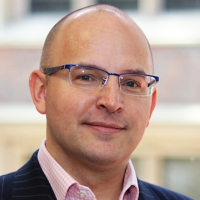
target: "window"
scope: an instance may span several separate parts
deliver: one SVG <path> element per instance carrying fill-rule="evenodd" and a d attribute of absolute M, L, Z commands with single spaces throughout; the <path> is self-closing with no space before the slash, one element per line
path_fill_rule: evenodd
<path fill-rule="evenodd" d="M 124 10 L 127 9 L 127 10 L 129 9 L 133 10 L 131 9 L 137 9 L 138 4 L 138 0 L 98 0 L 98 3 L 103 4 L 109 4 Z"/>
<path fill-rule="evenodd" d="M 179 10 L 194 9 L 200 9 L 200 0 L 165 0 L 166 11 L 167 10 Z"/>
<path fill-rule="evenodd" d="M 175 191 L 179 192 L 195 199 L 199 199 L 200 195 L 199 187 L 200 183 L 199 176 L 200 178 L 200 159 L 192 159 L 190 160 L 167 160 L 165 161 L 164 184 L 165 187 Z"/>
<path fill-rule="evenodd" d="M 69 10 L 70 2 L 70 0 L 31 0 L 31 11 L 34 12 L 56 12 Z"/>

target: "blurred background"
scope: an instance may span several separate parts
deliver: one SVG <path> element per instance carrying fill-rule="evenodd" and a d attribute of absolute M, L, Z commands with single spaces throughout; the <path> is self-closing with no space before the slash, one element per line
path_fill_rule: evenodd
<path fill-rule="evenodd" d="M 45 137 L 45 116 L 40 115 L 35 109 L 32 103 L 28 86 L 28 81 L 31 71 L 38 68 L 39 64 L 42 46 L 46 36 L 51 28 L 58 20 L 71 11 L 84 6 L 100 3 L 113 5 L 125 11 L 132 17 L 145 33 L 152 47 L 155 66 L 155 75 L 160 76 L 160 81 L 158 85 L 158 100 L 157 107 L 152 117 L 150 124 L 145 133 L 143 140 L 132 155 L 132 159 L 139 178 L 168 188 L 182 193 L 196 199 L 200 199 L 200 81 L 200 0 L 0 0 L 0 175 L 15 170 L 28 160 L 33 151 L 39 148 L 41 142 Z"/>

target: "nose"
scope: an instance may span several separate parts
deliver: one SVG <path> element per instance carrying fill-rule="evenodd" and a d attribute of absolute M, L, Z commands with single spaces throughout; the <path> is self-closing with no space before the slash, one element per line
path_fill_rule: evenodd
<path fill-rule="evenodd" d="M 118 77 L 114 76 L 110 76 L 109 79 L 102 89 L 99 92 L 96 104 L 96 107 L 99 109 L 105 109 L 109 112 L 111 113 L 120 112 L 124 109 L 124 103 L 122 99 L 122 95 L 120 90 L 119 85 L 117 81 Z"/>

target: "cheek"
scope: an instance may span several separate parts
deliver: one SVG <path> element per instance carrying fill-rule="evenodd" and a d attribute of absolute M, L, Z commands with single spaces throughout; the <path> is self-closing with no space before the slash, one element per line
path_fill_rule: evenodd
<path fill-rule="evenodd" d="M 133 102 L 135 103 L 130 104 L 127 114 L 129 117 L 129 121 L 131 125 L 130 132 L 130 140 L 133 144 L 134 142 L 134 146 L 138 146 L 137 145 L 141 139 L 149 122 L 150 112 L 150 106 L 151 104 L 148 99 L 138 99 L 138 101 Z M 132 110 L 132 112 L 129 111 Z"/>
<path fill-rule="evenodd" d="M 89 105 L 92 105 L 91 100 L 87 94 L 82 90 L 78 89 L 78 88 L 67 85 L 65 81 L 64 83 L 60 83 L 59 85 L 50 86 L 48 89 L 47 96 L 46 109 L 46 113 L 48 121 L 52 127 L 56 127 L 56 129 L 61 131 L 62 132 L 71 129 L 75 129 L 76 125 L 77 127 L 78 119 L 86 112 L 87 112 Z"/>
<path fill-rule="evenodd" d="M 141 98 L 139 96 L 137 100 L 136 98 L 136 101 L 131 104 L 130 103 L 131 107 L 130 109 L 130 105 L 128 111 L 130 112 L 128 112 L 131 116 L 130 115 L 130 119 L 133 119 L 133 123 L 132 121 L 133 125 L 136 120 L 138 125 L 140 124 L 146 127 L 146 126 L 148 123 L 150 115 L 150 111 L 151 101 L 150 103 L 149 99 Z M 132 111 L 131 113 L 130 111 L 131 109 Z"/>

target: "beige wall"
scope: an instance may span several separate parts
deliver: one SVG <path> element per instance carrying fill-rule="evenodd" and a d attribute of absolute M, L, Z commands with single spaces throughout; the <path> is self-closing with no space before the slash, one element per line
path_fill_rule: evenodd
<path fill-rule="evenodd" d="M 30 12 L 30 1 L 28 0 L 1 0 L 0 3 L 0 26 L 4 26 L 7 23 L 12 20 L 16 20 L 26 15 Z"/>

